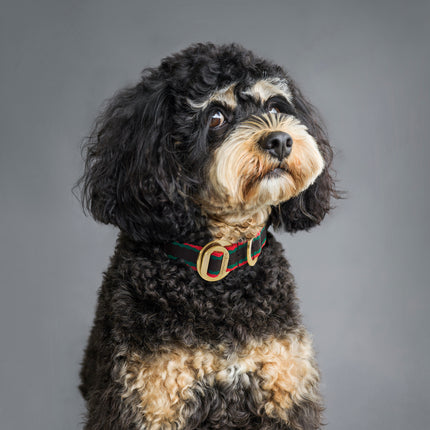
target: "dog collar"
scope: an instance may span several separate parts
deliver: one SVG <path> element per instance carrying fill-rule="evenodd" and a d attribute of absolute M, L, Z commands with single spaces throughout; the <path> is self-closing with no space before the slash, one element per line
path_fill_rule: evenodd
<path fill-rule="evenodd" d="M 197 245 L 175 242 L 168 244 L 165 248 L 168 257 L 174 260 L 181 259 L 201 276 L 204 280 L 212 282 L 222 279 L 235 269 L 246 264 L 254 267 L 266 242 L 266 228 L 264 227 L 257 236 L 248 241 L 244 241 L 229 245 L 227 242 L 218 240 L 213 241 L 202 247 Z"/>

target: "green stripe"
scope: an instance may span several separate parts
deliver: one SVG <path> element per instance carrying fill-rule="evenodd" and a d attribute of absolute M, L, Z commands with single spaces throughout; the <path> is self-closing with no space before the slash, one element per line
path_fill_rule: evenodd
<path fill-rule="evenodd" d="M 247 261 L 247 258 L 244 258 L 244 259 L 237 261 L 239 262 L 233 263 L 234 264 L 228 266 L 227 268 L 232 268 L 237 266 L 246 261 Z M 254 252 L 251 256 L 254 257 L 258 254 L 261 253 L 263 245 L 266 243 L 264 241 L 263 243 L 258 250 Z"/>
<path fill-rule="evenodd" d="M 230 268 L 235 267 L 239 265 L 245 261 L 247 261 L 246 257 L 245 259 L 240 260 L 234 264 L 233 265 L 229 265 L 228 268 Z"/>
<path fill-rule="evenodd" d="M 209 271 L 208 269 L 208 274 L 218 275 L 220 272 L 219 271 L 217 272 Z"/>

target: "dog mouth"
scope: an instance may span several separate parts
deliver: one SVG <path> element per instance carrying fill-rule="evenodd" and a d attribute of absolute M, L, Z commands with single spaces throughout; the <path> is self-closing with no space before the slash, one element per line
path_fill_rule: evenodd
<path fill-rule="evenodd" d="M 288 172 L 288 166 L 284 165 L 280 165 L 282 164 L 280 162 L 279 164 L 267 172 L 264 176 L 265 179 L 274 179 L 279 178 L 287 174 Z"/>

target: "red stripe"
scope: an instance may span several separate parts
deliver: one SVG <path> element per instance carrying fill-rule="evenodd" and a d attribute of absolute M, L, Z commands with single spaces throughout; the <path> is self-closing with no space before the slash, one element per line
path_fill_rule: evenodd
<path fill-rule="evenodd" d="M 204 247 L 196 245 L 195 245 L 187 243 L 182 244 L 190 247 L 191 247 L 195 249 L 200 250 Z"/>
<path fill-rule="evenodd" d="M 229 268 L 225 271 L 230 272 L 234 270 L 239 267 L 243 266 L 243 265 L 247 264 L 247 260 L 246 260 L 241 263 L 231 268 Z M 252 259 L 253 260 L 257 259 L 261 254 L 261 250 L 259 253 L 255 255 Z"/>
<path fill-rule="evenodd" d="M 246 242 L 247 241 L 242 241 L 225 247 L 226 249 L 230 251 L 235 249 Z M 195 249 L 200 250 L 204 247 L 196 245 L 195 245 L 187 243 L 183 243 L 183 245 L 185 245 Z M 256 237 L 253 239 L 257 239 L 261 234 L 262 230 L 260 230 L 260 231 Z M 221 256 L 224 254 L 220 253 L 212 253 L 217 256 Z"/>
<path fill-rule="evenodd" d="M 227 270 L 225 271 L 230 272 L 234 270 L 239 267 L 243 266 L 243 265 L 247 264 L 247 260 L 244 261 L 238 265 L 235 266 L 235 267 L 227 269 Z M 208 273 L 206 274 L 210 277 L 216 278 L 215 277 L 219 276 L 219 274 L 212 274 Z M 254 256 L 253 260 L 259 257 L 261 253 L 261 252 Z M 197 271 L 197 268 L 193 266 L 189 266 L 193 269 L 191 270 Z"/>
<path fill-rule="evenodd" d="M 239 242 L 232 245 L 226 246 L 225 248 L 230 251 L 234 250 L 240 246 L 241 245 L 245 243 L 245 241 L 241 241 L 243 242 Z"/>
<path fill-rule="evenodd" d="M 230 272 L 243 265 L 247 264 L 247 260 L 246 260 L 241 263 L 231 268 L 227 269 L 227 272 Z"/>
<path fill-rule="evenodd" d="M 225 248 L 230 251 L 234 250 L 238 247 L 246 242 L 247 241 L 243 241 L 226 247 Z M 231 268 L 226 269 L 227 272 L 230 272 L 246 264 L 247 264 L 247 260 L 246 260 Z M 194 245 L 188 243 L 184 243 L 184 245 L 188 246 L 197 250 L 201 250 L 203 248 L 202 246 Z M 263 248 L 265 244 L 265 242 L 261 245 L 261 249 L 259 253 L 252 257 L 253 260 L 257 259 L 261 254 Z M 220 252 L 214 252 L 210 255 L 213 255 L 217 257 L 222 257 L 224 253 Z M 220 275 L 218 274 L 213 274 L 207 273 L 208 276 L 214 278 Z M 193 266 L 189 266 L 193 269 L 191 270 L 197 271 L 197 268 Z M 257 238 L 261 235 L 262 229 L 256 237 Z"/>

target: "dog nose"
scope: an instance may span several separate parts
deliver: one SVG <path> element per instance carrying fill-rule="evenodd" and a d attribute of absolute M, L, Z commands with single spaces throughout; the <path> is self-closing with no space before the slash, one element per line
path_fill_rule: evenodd
<path fill-rule="evenodd" d="M 287 133 L 283 132 L 272 132 L 262 138 L 259 142 L 262 149 L 263 149 L 276 158 L 281 161 L 290 155 L 293 143 L 291 136 Z"/>

